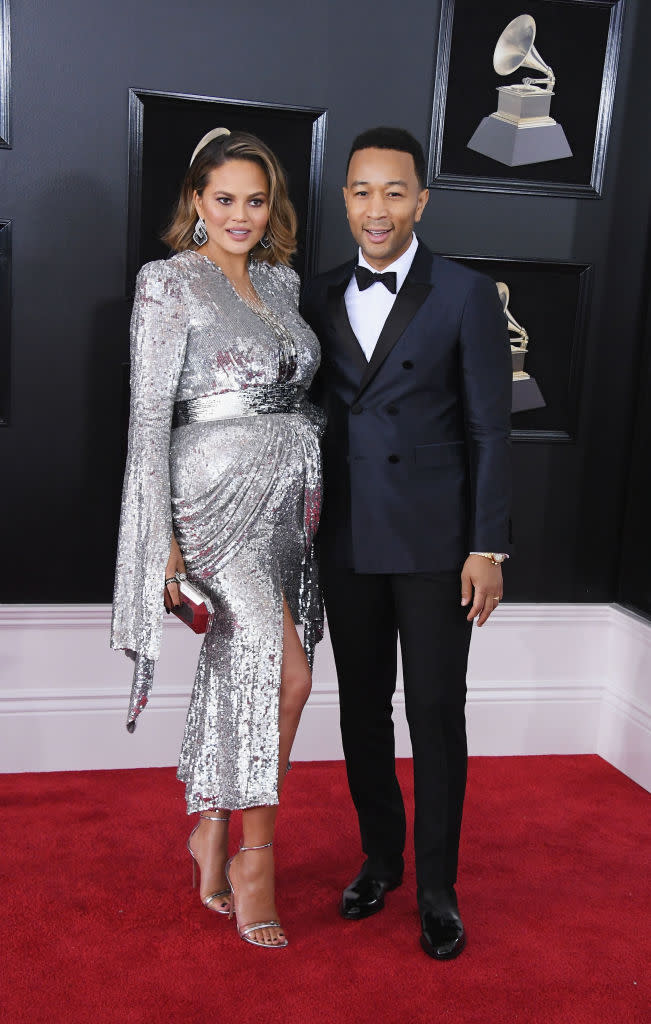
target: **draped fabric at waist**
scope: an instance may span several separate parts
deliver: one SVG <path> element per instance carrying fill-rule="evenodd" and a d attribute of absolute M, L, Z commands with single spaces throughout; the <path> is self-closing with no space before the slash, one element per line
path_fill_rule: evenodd
<path fill-rule="evenodd" d="M 203 396 L 193 399 L 178 401 L 174 405 L 173 426 L 176 427 L 200 421 L 214 421 L 262 414 L 306 412 L 310 405 L 305 388 L 302 385 L 276 383 L 272 384 L 253 385 L 241 390 Z"/>

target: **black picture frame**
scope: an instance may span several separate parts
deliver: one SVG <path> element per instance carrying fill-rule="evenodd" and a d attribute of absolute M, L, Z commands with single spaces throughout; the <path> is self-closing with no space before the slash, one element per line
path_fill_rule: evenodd
<path fill-rule="evenodd" d="M 137 271 L 146 262 L 167 257 L 169 250 L 160 240 L 160 233 L 169 221 L 190 156 L 198 140 L 208 131 L 217 126 L 253 132 L 273 149 L 287 173 L 289 189 L 299 220 L 298 249 L 293 264 L 301 277 L 315 273 L 318 245 L 320 202 L 328 112 L 322 108 L 281 105 L 243 100 L 134 89 L 129 89 L 129 165 L 127 294 L 132 294 Z"/>
<path fill-rule="evenodd" d="M 10 24 L 10 7 L 9 0 L 0 0 L 0 148 L 10 149 L 11 145 L 10 107 L 11 103 L 11 47 Z"/>
<path fill-rule="evenodd" d="M 593 264 L 559 261 L 448 254 L 448 258 L 508 284 L 510 291 L 509 311 L 529 333 L 529 345 L 524 368 L 536 381 L 546 402 L 546 407 L 513 413 L 511 438 L 515 441 L 532 442 L 572 443 L 576 440 L 584 349 L 593 272 Z"/>
<path fill-rule="evenodd" d="M 8 426 L 10 417 L 10 372 L 11 350 L 11 221 L 5 220 L 0 220 L 0 427 Z"/>
<path fill-rule="evenodd" d="M 602 194 L 626 0 L 442 0 L 430 137 L 428 182 L 430 187 L 595 198 Z M 551 114 L 564 128 L 572 148 L 572 157 L 511 167 L 469 149 L 467 144 L 482 119 L 496 110 L 496 86 L 520 83 L 525 75 L 537 76 L 525 67 L 502 79 L 492 66 L 493 50 L 501 33 L 512 19 L 526 12 L 535 18 L 537 30 L 535 46 L 557 75 Z"/>

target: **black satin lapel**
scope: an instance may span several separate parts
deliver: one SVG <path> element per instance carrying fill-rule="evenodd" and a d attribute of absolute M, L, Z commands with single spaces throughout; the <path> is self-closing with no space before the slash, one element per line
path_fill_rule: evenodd
<path fill-rule="evenodd" d="M 374 350 L 370 361 L 366 366 L 358 394 L 365 389 L 375 375 L 430 293 L 432 285 L 418 281 L 410 281 L 408 277 L 400 290 L 385 323 Z"/>
<path fill-rule="evenodd" d="M 365 373 L 369 364 L 349 321 L 344 298 L 344 294 L 350 279 L 346 279 L 343 283 L 330 287 L 328 295 L 328 310 L 331 329 L 350 356 L 361 375 Z"/>

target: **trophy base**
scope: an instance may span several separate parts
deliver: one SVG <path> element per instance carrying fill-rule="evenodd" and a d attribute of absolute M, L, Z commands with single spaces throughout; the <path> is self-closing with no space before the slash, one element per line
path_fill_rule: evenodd
<path fill-rule="evenodd" d="M 505 165 L 512 167 L 566 158 L 573 155 L 562 126 L 556 122 L 540 124 L 509 121 L 498 114 L 492 114 L 482 120 L 466 147 Z"/>
<path fill-rule="evenodd" d="M 525 374 L 523 377 L 514 378 L 512 384 L 512 413 L 521 412 L 545 407 L 546 403 L 538 386 L 535 379 Z"/>

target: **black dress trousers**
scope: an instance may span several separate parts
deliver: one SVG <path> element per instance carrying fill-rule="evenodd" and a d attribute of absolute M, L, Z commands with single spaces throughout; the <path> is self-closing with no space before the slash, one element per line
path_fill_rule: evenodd
<path fill-rule="evenodd" d="M 324 551 L 321 566 L 326 609 L 339 683 L 341 729 L 350 790 L 359 818 L 362 846 L 373 872 L 378 878 L 392 878 L 402 873 L 405 832 L 404 804 L 395 771 L 395 750 L 391 703 L 396 683 L 398 635 L 402 656 L 406 711 L 412 745 L 415 795 L 414 833 L 419 903 L 426 903 L 427 893 L 455 883 L 460 832 L 467 771 L 467 747 L 465 721 L 466 671 L 472 624 L 467 621 L 468 608 L 461 608 L 460 571 L 405 574 L 360 574 L 336 567 Z"/>

